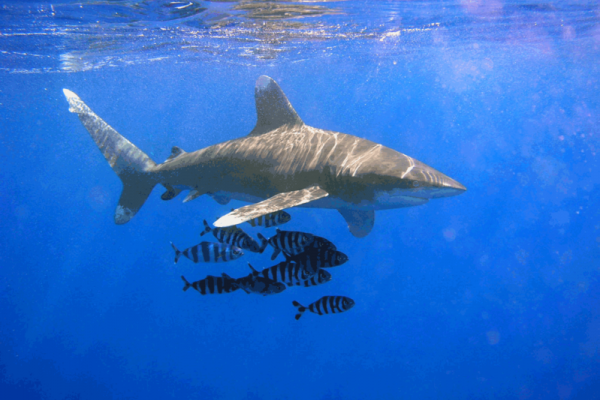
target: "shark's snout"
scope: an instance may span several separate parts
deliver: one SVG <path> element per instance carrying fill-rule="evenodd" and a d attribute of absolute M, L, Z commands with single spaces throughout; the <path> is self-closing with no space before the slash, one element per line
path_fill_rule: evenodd
<path fill-rule="evenodd" d="M 448 197 L 458 195 L 466 191 L 466 187 L 457 181 L 438 171 L 432 168 L 427 165 L 414 160 L 414 165 L 406 177 L 410 179 L 413 187 L 410 196 L 430 199 L 444 197 Z"/>

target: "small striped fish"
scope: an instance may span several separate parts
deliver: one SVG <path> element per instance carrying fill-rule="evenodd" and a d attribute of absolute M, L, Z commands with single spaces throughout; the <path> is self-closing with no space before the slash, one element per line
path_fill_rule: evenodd
<path fill-rule="evenodd" d="M 311 245 L 306 246 L 304 250 L 309 249 L 332 250 L 337 250 L 336 246 L 333 243 L 326 239 L 318 236 L 313 235 L 314 239 Z M 283 254 L 287 256 L 292 256 L 295 254 L 292 254 L 286 251 L 287 250 L 282 250 Z"/>
<path fill-rule="evenodd" d="M 183 275 L 181 277 L 185 284 L 183 291 L 187 291 L 191 287 L 197 290 L 202 295 L 218 293 L 218 294 L 225 293 L 229 293 L 234 291 L 238 289 L 238 287 L 233 285 L 235 280 L 230 278 L 218 277 L 209 275 L 204 279 L 189 283 Z"/>
<path fill-rule="evenodd" d="M 301 283 L 297 283 L 296 285 L 298 286 L 302 286 L 307 287 L 316 286 L 330 281 L 332 278 L 331 274 L 326 270 L 322 269 L 319 269 L 318 272 L 309 279 Z"/>
<path fill-rule="evenodd" d="M 336 250 L 330 250 L 326 249 L 324 250 L 309 248 L 309 249 L 299 254 L 292 256 L 286 256 L 286 262 L 294 262 L 301 265 L 309 271 L 317 271 L 321 268 L 329 268 L 341 265 L 348 261 L 348 257 L 343 253 Z"/>
<path fill-rule="evenodd" d="M 312 234 L 295 231 L 282 231 L 277 228 L 277 233 L 266 241 L 274 248 L 274 252 L 270 260 L 274 260 L 281 251 L 284 251 L 292 256 L 301 252 L 314 241 L 314 237 Z M 258 237 L 264 242 L 265 239 L 259 232 Z"/>
<path fill-rule="evenodd" d="M 246 249 L 253 252 L 262 253 L 267 244 L 263 239 L 263 246 L 258 244 L 255 240 L 241 229 L 235 226 L 223 228 L 211 228 L 205 219 L 204 222 L 205 230 L 200 233 L 200 237 L 209 232 L 212 232 L 215 238 L 220 242 L 224 244 L 227 244 L 238 247 L 242 249 Z"/>
<path fill-rule="evenodd" d="M 315 273 L 310 273 L 299 264 L 291 262 L 282 262 L 272 267 L 268 268 L 258 272 L 249 262 L 248 265 L 253 271 L 251 275 L 256 276 L 261 276 L 274 281 L 283 283 L 289 286 L 300 285 L 315 276 Z"/>
<path fill-rule="evenodd" d="M 234 260 L 240 257 L 245 253 L 238 247 L 220 243 L 202 242 L 195 246 L 186 249 L 180 252 L 171 241 L 171 245 L 175 252 L 175 257 L 174 262 L 177 263 L 181 255 L 183 255 L 195 263 L 202 262 L 225 262 Z"/>
<path fill-rule="evenodd" d="M 284 224 L 291 220 L 291 216 L 286 212 L 282 210 L 267 214 L 266 214 L 256 218 L 247 221 L 252 227 L 261 226 L 267 227 L 267 228 Z"/>
<path fill-rule="evenodd" d="M 264 296 L 280 293 L 286 289 L 285 284 L 260 276 L 253 276 L 252 274 L 246 277 L 235 279 L 232 285 L 243 290 L 248 294 L 253 293 L 260 294 Z M 233 279 L 223 272 L 222 277 L 228 279 Z"/>
<path fill-rule="evenodd" d="M 298 314 L 296 314 L 295 319 L 298 320 L 306 310 L 308 310 L 319 315 L 344 312 L 352 308 L 355 304 L 353 299 L 343 296 L 323 296 L 322 298 L 312 303 L 306 308 L 296 301 L 293 301 L 293 305 L 298 308 Z"/>

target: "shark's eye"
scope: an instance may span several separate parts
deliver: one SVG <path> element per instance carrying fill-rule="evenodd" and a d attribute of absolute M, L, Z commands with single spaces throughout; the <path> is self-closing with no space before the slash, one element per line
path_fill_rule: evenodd
<path fill-rule="evenodd" d="M 414 180 L 412 184 L 414 188 L 415 186 L 415 188 L 420 186 L 420 183 L 416 181 L 415 182 Z"/>

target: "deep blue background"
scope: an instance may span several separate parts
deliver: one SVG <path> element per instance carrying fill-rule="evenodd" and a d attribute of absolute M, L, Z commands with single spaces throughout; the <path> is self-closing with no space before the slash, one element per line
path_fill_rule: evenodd
<path fill-rule="evenodd" d="M 599 35 L 583 42 L 564 34 L 538 41 L 480 45 L 476 41 L 378 59 L 326 57 L 296 63 L 270 62 L 249 67 L 229 64 L 164 62 L 67 74 L 1 74 L 0 235 L 0 399 L 198 398 L 203 399 L 361 399 L 369 398 L 600 399 L 600 171 Z M 255 126 L 254 81 L 263 73 L 276 79 L 306 124 L 371 139 L 423 161 L 467 186 L 467 193 L 414 208 L 377 212 L 374 231 L 364 239 L 353 238 L 336 211 L 294 209 L 286 229 L 305 230 L 331 239 L 351 260 L 332 272 L 332 282 L 313 288 L 290 288 L 278 296 L 264 297 L 241 294 L 201 296 L 195 291 L 182 292 L 181 274 L 192 280 L 224 272 L 237 277 L 248 273 L 247 260 L 260 267 L 272 266 L 267 255 L 250 255 L 229 264 L 195 265 L 185 260 L 174 266 L 169 240 L 183 248 L 197 243 L 203 218 L 212 221 L 243 202 L 220 206 L 206 196 L 186 204 L 160 201 L 158 187 L 136 217 L 124 226 L 114 225 L 113 214 L 122 186 L 75 115 L 70 113 L 61 88 L 74 90 L 95 112 L 157 162 L 165 160 L 174 144 L 188 152 L 247 134 Z M 308 304 L 325 294 L 352 296 L 357 305 L 348 313 L 330 316 L 307 315 L 295 322 L 292 299 Z"/>

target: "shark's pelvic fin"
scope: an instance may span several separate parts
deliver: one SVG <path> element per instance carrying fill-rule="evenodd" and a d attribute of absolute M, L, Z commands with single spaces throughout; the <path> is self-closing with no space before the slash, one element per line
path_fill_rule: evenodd
<path fill-rule="evenodd" d="M 296 112 L 279 86 L 272 78 L 263 75 L 258 78 L 255 88 L 255 97 L 257 116 L 257 122 L 255 128 L 250 132 L 249 136 L 258 135 L 271 131 L 285 125 L 302 125 L 303 122 Z"/>
<path fill-rule="evenodd" d="M 247 206 L 239 208 L 220 218 L 213 225 L 217 227 L 225 227 L 240 224 L 246 221 L 274 212 L 303 204 L 328 196 L 329 194 L 318 186 L 313 186 L 306 189 L 282 193 L 276 195 L 266 200 Z"/>
<path fill-rule="evenodd" d="M 127 222 L 137 213 L 151 192 L 156 183 L 150 173 L 150 169 L 157 165 L 143 152 L 122 136 L 98 116 L 74 93 L 66 89 L 62 90 L 70 105 L 69 111 L 77 114 L 83 124 L 114 171 L 123 182 L 123 191 L 115 213 L 115 223 L 122 224 Z"/>
<path fill-rule="evenodd" d="M 373 227 L 375 218 L 375 214 L 373 210 L 364 211 L 362 210 L 342 209 L 338 209 L 339 212 L 343 217 L 347 223 L 349 229 L 353 236 L 360 238 L 364 237 L 369 234 Z"/>

